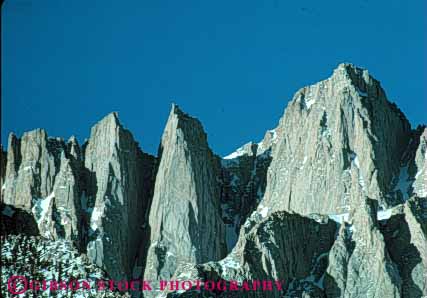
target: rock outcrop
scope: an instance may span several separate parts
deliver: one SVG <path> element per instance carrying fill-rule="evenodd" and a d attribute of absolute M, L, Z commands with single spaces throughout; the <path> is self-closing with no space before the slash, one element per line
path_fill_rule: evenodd
<path fill-rule="evenodd" d="M 416 297 L 421 297 L 427 293 L 427 280 L 426 276 L 427 268 L 427 200 L 416 197 L 412 197 L 404 204 L 395 208 L 395 212 L 388 219 L 381 222 L 381 227 L 390 257 L 398 267 L 402 282 L 401 298 Z"/>
<path fill-rule="evenodd" d="M 0 149 L 2 237 L 8 241 L 8 248 L 2 256 L 12 273 L 15 258 L 19 259 L 21 269 L 38 268 L 36 264 L 29 266 L 20 239 L 27 241 L 32 256 L 40 256 L 40 247 L 50 246 L 49 255 L 56 249 L 77 259 L 74 265 L 95 266 L 109 278 L 120 280 L 142 279 L 151 281 L 154 291 L 133 293 L 134 297 L 266 297 L 415 298 L 427 297 L 427 130 L 424 125 L 412 130 L 409 122 L 395 104 L 389 102 L 379 82 L 366 71 L 350 64 L 340 64 L 330 78 L 299 90 L 289 104 L 277 127 L 268 131 L 261 142 L 247 144 L 222 159 L 211 151 L 201 123 L 173 105 L 161 141 L 157 158 L 144 153 L 129 131 L 122 126 L 116 113 L 109 114 L 93 127 L 89 138 L 81 147 L 73 136 L 67 142 L 58 138 L 50 138 L 44 130 L 38 129 L 23 134 L 21 138 L 10 133 L 7 153 Z M 202 281 L 200 289 L 160 291 L 159 280 Z M 274 290 L 230 291 L 224 289 L 245 287 L 259 281 L 262 288 L 269 280 Z"/>
<path fill-rule="evenodd" d="M 80 179 L 71 164 L 75 165 L 79 161 L 72 161 L 65 142 L 58 138 L 49 138 L 44 130 L 38 129 L 25 133 L 20 140 L 12 133 L 9 137 L 8 160 L 6 169 L 5 182 L 2 190 L 4 203 L 33 214 L 41 234 L 47 238 L 54 239 L 63 238 L 74 241 L 78 247 L 82 245 L 80 193 L 81 195 Z"/>
<path fill-rule="evenodd" d="M 221 191 L 222 217 L 226 227 L 226 235 L 228 251 L 231 251 L 237 241 L 240 228 L 245 222 L 247 218 L 256 208 L 263 196 L 265 191 L 267 171 L 271 161 L 271 154 L 273 138 L 268 138 L 276 132 L 270 131 L 266 133 L 265 141 L 258 143 L 249 143 L 240 148 L 235 152 L 223 158 L 221 162 L 222 166 Z"/>
<path fill-rule="evenodd" d="M 149 221 L 151 238 L 151 245 L 148 251 L 144 279 L 156 281 L 162 279 L 170 279 L 180 262 L 203 263 L 212 260 L 218 260 L 224 257 L 226 252 L 224 225 L 221 218 L 220 207 L 219 160 L 209 149 L 206 135 L 200 122 L 184 113 L 175 105 L 173 105 L 162 138 L 159 154 L 160 161 L 156 178 L 152 205 L 150 211 Z"/>
<path fill-rule="evenodd" d="M 103 268 L 116 280 L 130 278 L 135 260 L 140 246 L 145 234 L 146 215 L 151 203 L 152 185 L 152 177 L 155 167 L 155 158 L 143 153 L 129 131 L 123 128 L 119 121 L 116 113 L 111 113 L 103 119 L 92 128 L 90 138 L 84 149 L 85 167 L 89 173 L 89 178 L 87 195 L 87 207 L 90 213 L 89 242 L 87 248 L 87 254 L 94 263 Z"/>
<path fill-rule="evenodd" d="M 38 232 L 46 238 L 71 240 L 80 251 L 85 251 L 93 262 L 105 270 L 114 278 L 129 278 L 143 238 L 147 236 L 147 232 L 143 230 L 148 220 L 148 212 L 151 202 L 153 183 L 153 174 L 155 170 L 155 158 L 141 151 L 129 131 L 123 128 L 119 122 L 116 114 L 112 113 L 106 117 L 92 129 L 91 137 L 82 150 L 74 136 L 67 142 L 57 138 L 49 138 L 44 130 L 39 129 L 25 133 L 19 140 L 13 133 L 9 137 L 8 159 L 2 195 L 6 208 L 17 208 L 19 214 L 32 214 L 37 225 Z M 5 216 L 13 219 L 15 215 L 7 211 Z"/>
<path fill-rule="evenodd" d="M 351 226 L 342 225 L 338 236 L 329 254 L 329 263 L 325 279 L 325 292 L 327 297 L 365 297 L 369 298 L 380 297 L 400 297 L 402 281 L 397 266 L 392 260 L 386 248 L 384 238 L 379 228 L 377 218 L 378 202 L 370 199 L 365 199 L 361 203 L 358 209 L 355 211 Z"/>
<path fill-rule="evenodd" d="M 417 145 L 414 158 L 410 167 L 410 175 L 408 180 L 411 182 L 411 177 L 413 177 L 412 193 L 418 197 L 427 198 L 427 129 L 426 126 L 417 128 L 415 135 Z"/>
<path fill-rule="evenodd" d="M 292 210 L 302 214 L 317 213 L 340 213 L 347 212 L 351 204 L 349 194 L 360 188 L 360 194 L 354 198 L 368 196 L 379 201 L 381 205 L 391 205 L 396 203 L 396 199 L 385 197 L 389 193 L 393 177 L 398 173 L 400 160 L 410 138 L 410 124 L 394 104 L 387 101 L 386 96 L 378 81 L 371 77 L 367 71 L 348 64 L 340 64 L 330 78 L 314 85 L 300 89 L 289 104 L 279 125 L 281 133 L 278 138 L 278 142 L 272 153 L 272 161 L 268 174 L 266 191 L 264 202 L 275 210 Z M 353 172 L 357 173 L 359 187 L 352 182 L 351 176 Z"/>
<path fill-rule="evenodd" d="M 323 279 L 327 264 L 327 255 L 334 242 L 337 226 L 335 222 L 331 221 L 319 222 L 313 219 L 290 213 L 280 211 L 261 218 L 256 218 L 260 214 L 252 214 L 246 227 L 247 231 L 242 233 L 238 243 L 231 253 L 223 260 L 194 266 L 186 264 L 181 266 L 177 271 L 174 279 L 182 280 L 223 281 L 227 284 L 235 282 L 241 287 L 245 281 L 266 281 L 274 283 L 280 282 L 280 287 L 274 286 L 272 291 L 239 291 L 235 297 L 284 297 L 290 295 L 289 297 L 299 297 L 319 292 L 323 284 Z M 209 297 L 230 297 L 233 293 L 219 290 L 213 291 L 206 289 L 203 283 L 201 291 Z M 187 293 L 162 293 L 168 297 L 198 297 L 191 296 Z"/>
<path fill-rule="evenodd" d="M 4 200 L 6 204 L 10 204 L 27 210 L 31 209 L 33 200 L 47 197 L 52 193 L 56 175 L 59 171 L 59 167 L 61 155 L 61 150 L 64 150 L 65 143 L 59 139 L 48 138 L 46 133 L 42 128 L 25 133 L 20 140 L 14 134 L 10 134 L 9 141 L 5 182 Z"/>

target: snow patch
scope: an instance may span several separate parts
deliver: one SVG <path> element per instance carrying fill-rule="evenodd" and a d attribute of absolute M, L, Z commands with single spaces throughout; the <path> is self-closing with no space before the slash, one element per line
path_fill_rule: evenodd
<path fill-rule="evenodd" d="M 222 158 L 226 160 L 234 159 L 238 157 L 243 156 L 246 152 L 243 147 L 238 148 L 235 152 L 234 152 L 224 157 Z"/>
<path fill-rule="evenodd" d="M 98 229 L 98 224 L 101 218 L 102 218 L 103 212 L 103 208 L 97 207 L 96 206 L 93 210 L 90 221 L 90 228 L 94 231 Z"/>
<path fill-rule="evenodd" d="M 392 214 L 392 210 L 394 209 L 388 209 L 384 210 L 381 210 L 377 212 L 377 219 L 378 221 L 385 220 L 390 218 Z"/>
<path fill-rule="evenodd" d="M 342 213 L 340 214 L 328 214 L 328 217 L 332 220 L 340 224 L 342 224 L 344 222 L 349 222 L 349 213 Z"/>
<path fill-rule="evenodd" d="M 275 129 L 271 130 L 269 130 L 269 132 L 272 136 L 272 142 L 275 142 L 277 139 L 277 133 Z"/>
<path fill-rule="evenodd" d="M 51 215 L 53 214 L 49 214 L 49 210 L 50 210 L 52 204 L 52 200 L 53 200 L 55 196 L 55 192 L 53 192 L 45 198 L 36 200 L 36 201 L 32 209 L 32 212 L 35 216 L 36 221 L 39 227 L 49 227 L 51 223 L 52 220 Z M 47 229 L 43 229 L 46 231 L 42 232 L 42 236 L 49 238 L 51 235 L 49 230 Z"/>
<path fill-rule="evenodd" d="M 260 208 L 259 213 L 262 217 L 263 218 L 267 217 L 269 210 L 269 208 L 262 205 L 260 205 L 261 210 Z"/>
<path fill-rule="evenodd" d="M 314 97 L 312 98 L 311 98 L 305 101 L 305 105 L 307 109 L 311 109 L 310 108 L 316 101 Z"/>

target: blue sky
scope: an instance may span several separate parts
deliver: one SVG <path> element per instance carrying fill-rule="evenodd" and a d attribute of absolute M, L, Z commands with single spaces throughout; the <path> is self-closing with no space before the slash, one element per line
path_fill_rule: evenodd
<path fill-rule="evenodd" d="M 201 120 L 207 132 L 210 145 L 217 154 L 225 155 L 249 140 L 260 140 L 267 129 L 275 127 L 288 102 L 299 88 L 328 77 L 340 62 L 350 62 L 367 69 L 382 83 L 390 100 L 395 101 L 414 125 L 427 122 L 427 17 L 427 2 L 422 0 L 403 1 L 377 1 L 367 0 L 345 1 L 285 1 L 281 0 L 263 1 L 194 1 L 190 0 L 176 1 L 114 1 L 6 0 L 2 8 L 2 144 L 6 142 L 8 132 L 13 131 L 19 134 L 37 127 L 44 127 L 49 135 L 67 138 L 73 134 L 82 142 L 89 134 L 91 126 L 110 111 L 118 111 L 122 123 L 132 131 L 144 151 L 155 154 L 172 102 L 176 102 L 185 111 Z"/>

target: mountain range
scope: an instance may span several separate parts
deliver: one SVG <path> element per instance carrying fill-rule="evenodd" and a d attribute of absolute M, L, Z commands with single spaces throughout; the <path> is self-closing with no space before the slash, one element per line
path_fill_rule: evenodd
<path fill-rule="evenodd" d="M 2 250 L 1 258 L 8 274 L 2 274 L 2 292 L 7 298 L 6 280 L 11 273 L 52 279 L 66 273 L 78 279 L 91 277 L 94 273 L 118 280 L 142 279 L 153 281 L 169 280 L 236 281 L 240 284 L 245 280 L 282 280 L 285 287 L 280 291 L 227 292 L 193 288 L 186 291 L 162 291 L 158 288 L 133 296 L 156 297 L 318 297 L 421 298 L 427 295 L 427 127 L 413 127 L 395 104 L 390 102 L 380 84 L 368 71 L 344 62 L 337 67 L 329 78 L 298 90 L 286 108 L 276 128 L 268 130 L 261 142 L 250 142 L 225 157 L 217 156 L 210 147 L 202 123 L 173 104 L 161 140 L 157 156 L 145 153 L 128 130 L 121 123 L 117 113 L 108 114 L 92 128 L 89 139 L 80 145 L 74 136 L 67 141 L 51 137 L 42 128 L 27 132 L 20 137 L 9 134 L 7 151 L 1 150 Z M 71 265 L 58 261 L 43 269 L 42 253 L 47 249 L 53 254 L 74 256 Z M 95 293 L 82 293 L 74 297 L 97 297 Z M 78 269 L 58 272 L 58 268 L 74 266 Z M 27 266 L 28 256 L 37 261 L 32 267 Z"/>

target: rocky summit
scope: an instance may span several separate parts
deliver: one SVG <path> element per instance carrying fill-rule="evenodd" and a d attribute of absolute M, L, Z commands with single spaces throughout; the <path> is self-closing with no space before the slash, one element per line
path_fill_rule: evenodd
<path fill-rule="evenodd" d="M 130 132 L 120 122 L 117 113 L 111 113 L 94 125 L 87 140 L 81 146 L 74 136 L 67 141 L 51 137 L 42 128 L 27 132 L 19 137 L 10 133 L 6 152 L 1 146 L 1 211 L 2 245 L 1 260 L 8 274 L 2 274 L 2 297 L 13 297 L 7 287 L 8 275 L 21 275 L 49 281 L 59 278 L 90 279 L 147 280 L 153 286 L 146 292 L 121 289 L 107 294 L 94 291 L 56 292 L 55 297 L 248 297 L 418 298 L 427 297 L 427 130 L 424 125 L 413 128 L 398 107 L 389 101 L 379 82 L 366 71 L 351 64 L 340 64 L 328 79 L 298 90 L 286 108 L 276 128 L 268 130 L 261 142 L 249 142 L 225 157 L 217 156 L 210 147 L 202 123 L 173 104 L 161 139 L 157 157 L 144 153 Z M 34 288 L 27 293 L 28 297 L 48 297 L 51 293 Z M 160 286 L 163 281 L 187 283 L 186 289 Z"/>

